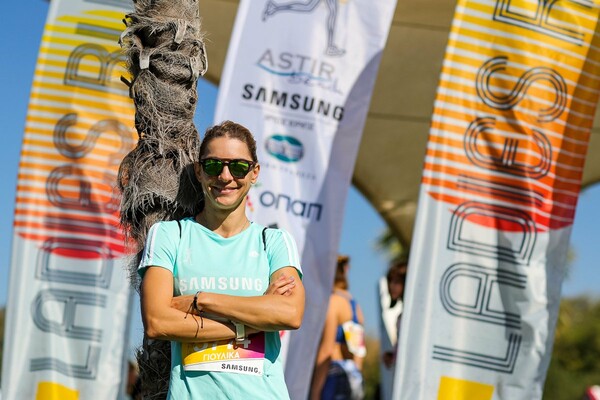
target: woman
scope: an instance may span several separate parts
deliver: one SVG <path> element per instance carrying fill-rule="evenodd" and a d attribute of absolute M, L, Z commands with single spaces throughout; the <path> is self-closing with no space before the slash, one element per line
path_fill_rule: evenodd
<path fill-rule="evenodd" d="M 318 351 L 311 389 L 311 400 L 348 399 L 362 399 L 363 394 L 361 369 L 366 350 L 364 343 L 364 319 L 362 311 L 349 292 L 348 287 L 347 275 L 349 267 L 349 256 L 338 256 L 333 292 L 330 298 L 323 333 Z"/>
<path fill-rule="evenodd" d="M 385 323 L 387 322 L 386 330 L 389 335 L 388 339 L 392 349 L 388 349 L 382 353 L 382 360 L 386 368 L 390 369 L 394 366 L 396 354 L 396 349 L 399 332 L 400 320 L 403 308 L 403 300 L 407 270 L 408 265 L 406 261 L 401 260 L 399 261 L 394 261 L 389 268 L 386 277 L 388 293 L 386 297 L 389 298 L 389 302 L 384 307 L 382 304 L 382 316 L 387 317 Z"/>
<path fill-rule="evenodd" d="M 183 220 L 157 223 L 150 230 L 139 272 L 142 276 L 141 294 L 142 314 L 146 336 L 150 339 L 171 340 L 171 370 L 168 399 L 289 399 L 279 356 L 280 347 L 279 330 L 299 329 L 304 311 L 304 292 L 298 255 L 294 241 L 287 232 L 277 229 L 266 229 L 246 218 L 246 200 L 249 189 L 258 179 L 260 168 L 257 158 L 255 140 L 246 128 L 229 120 L 208 130 L 200 148 L 200 161 L 194 168 L 204 193 L 204 209 L 197 215 Z"/>

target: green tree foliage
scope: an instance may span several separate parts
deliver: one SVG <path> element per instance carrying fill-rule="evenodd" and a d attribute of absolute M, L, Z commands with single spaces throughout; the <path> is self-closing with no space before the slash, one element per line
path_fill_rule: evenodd
<path fill-rule="evenodd" d="M 385 254 L 386 257 L 389 261 L 406 260 L 408 259 L 408 253 L 409 247 L 402 244 L 398 238 L 394 235 L 390 229 L 385 229 L 375 240 L 375 248 Z"/>
<path fill-rule="evenodd" d="M 587 387 L 600 384 L 600 300 L 584 297 L 562 299 L 556 330 L 553 354 L 546 380 L 543 400 L 564 400 L 581 399 Z"/>

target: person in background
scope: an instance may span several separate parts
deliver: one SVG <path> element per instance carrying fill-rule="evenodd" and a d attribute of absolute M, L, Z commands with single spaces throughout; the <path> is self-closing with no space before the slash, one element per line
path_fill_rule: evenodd
<path fill-rule="evenodd" d="M 399 328 L 403 305 L 403 299 L 405 284 L 407 269 L 407 263 L 403 261 L 395 262 L 389 268 L 386 278 L 389 297 L 389 305 L 388 310 L 393 310 L 394 318 L 394 325 L 396 329 L 392 330 L 391 340 L 394 347 L 397 345 L 397 340 L 399 336 Z M 385 365 L 388 369 L 392 367 L 395 362 L 395 347 L 393 351 L 387 351 L 382 354 L 382 359 Z"/>
<path fill-rule="evenodd" d="M 381 362 L 380 375 L 381 381 L 379 398 L 382 400 L 387 400 L 391 399 L 394 374 L 394 368 L 396 360 L 396 350 L 399 333 L 400 320 L 403 309 L 403 300 L 407 267 L 407 262 L 404 260 L 395 260 L 391 264 L 385 277 L 382 277 L 379 284 L 379 292 L 381 311 L 380 329 L 381 333 L 380 345 L 381 353 Z"/>
<path fill-rule="evenodd" d="M 323 331 L 318 351 L 311 387 L 310 400 L 351 399 L 362 399 L 364 395 L 362 372 L 362 365 L 366 352 L 364 337 L 364 319 L 362 311 L 350 293 L 347 277 L 350 264 L 349 256 L 338 256 L 333 289 L 330 298 Z"/>

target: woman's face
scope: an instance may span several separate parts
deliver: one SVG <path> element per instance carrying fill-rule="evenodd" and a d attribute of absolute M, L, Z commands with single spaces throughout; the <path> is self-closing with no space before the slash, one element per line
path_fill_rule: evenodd
<path fill-rule="evenodd" d="M 214 208 L 220 210 L 233 210 L 241 205 L 245 206 L 245 200 L 252 183 L 255 183 L 258 177 L 260 166 L 256 165 L 252 167 L 246 176 L 239 178 L 232 176 L 229 166 L 225 165 L 221 173 L 216 176 L 210 176 L 203 169 L 200 164 L 196 164 L 195 167 L 196 176 L 201 184 L 205 195 L 205 200 L 207 208 Z M 234 138 L 224 137 L 218 137 L 211 140 L 207 145 L 205 154 L 202 155 L 202 160 L 209 159 L 216 159 L 226 161 L 244 159 L 242 160 L 252 161 L 252 157 L 246 144 L 242 141 Z"/>

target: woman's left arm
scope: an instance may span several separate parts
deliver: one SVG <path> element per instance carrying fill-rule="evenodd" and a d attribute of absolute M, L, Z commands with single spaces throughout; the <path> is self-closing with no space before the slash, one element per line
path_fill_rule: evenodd
<path fill-rule="evenodd" d="M 288 280 L 291 290 L 286 291 L 285 295 L 277 294 L 267 294 L 260 296 L 245 297 L 204 292 L 198 293 L 197 304 L 200 310 L 232 320 L 262 331 L 293 330 L 300 328 L 304 312 L 305 298 L 305 291 L 297 269 L 293 267 L 283 267 L 274 272 L 270 278 L 270 284 L 276 282 L 282 277 Z M 193 300 L 193 296 L 180 296 L 173 298 L 172 307 L 182 310 L 187 310 Z"/>

